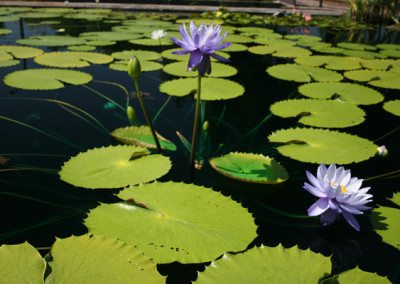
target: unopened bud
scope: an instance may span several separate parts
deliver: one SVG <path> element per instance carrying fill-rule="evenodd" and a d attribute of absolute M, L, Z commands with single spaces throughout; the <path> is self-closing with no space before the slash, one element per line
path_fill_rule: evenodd
<path fill-rule="evenodd" d="M 129 62 L 128 63 L 128 73 L 131 78 L 135 80 L 138 79 L 141 74 L 141 68 L 139 60 L 138 61 L 137 57 L 133 56 Z"/>
<path fill-rule="evenodd" d="M 377 147 L 377 155 L 382 157 L 386 157 L 388 155 L 388 151 L 385 145 L 384 145 Z"/>
<path fill-rule="evenodd" d="M 133 123 L 135 124 L 136 122 L 137 116 L 135 111 L 133 107 L 132 106 L 128 106 L 127 111 L 127 115 L 128 117 L 132 122 Z"/>
<path fill-rule="evenodd" d="M 207 121 L 205 121 L 203 125 L 203 129 L 204 131 L 208 131 L 209 129 L 209 122 Z"/>

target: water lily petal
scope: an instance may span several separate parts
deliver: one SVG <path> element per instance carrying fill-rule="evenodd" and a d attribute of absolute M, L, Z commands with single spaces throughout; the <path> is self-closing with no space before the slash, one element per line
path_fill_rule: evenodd
<path fill-rule="evenodd" d="M 342 214 L 345 210 L 346 211 L 352 214 L 358 215 L 363 214 L 363 212 L 357 209 L 350 205 L 343 203 L 342 203 L 339 205 L 343 210 Z"/>
<path fill-rule="evenodd" d="M 196 50 L 196 48 L 183 41 L 170 36 L 170 38 L 173 42 L 177 44 L 181 47 L 185 49 L 185 50 L 192 51 Z"/>
<path fill-rule="evenodd" d="M 327 195 L 316 187 L 309 185 L 311 184 L 305 183 L 304 184 L 303 188 L 307 190 L 309 192 L 315 196 L 320 198 L 324 198 L 328 196 Z"/>
<path fill-rule="evenodd" d="M 316 202 L 307 210 L 309 216 L 316 216 L 320 215 L 326 211 L 329 207 L 329 203 L 327 198 L 321 198 Z"/>
<path fill-rule="evenodd" d="M 317 176 L 318 180 L 323 180 L 326 174 L 327 170 L 326 166 L 324 166 L 326 165 L 322 163 L 318 168 L 317 171 Z"/>
<path fill-rule="evenodd" d="M 211 56 L 221 62 L 228 63 L 232 62 L 230 60 L 223 57 L 217 54 L 213 53 L 212 52 Z"/>
<path fill-rule="evenodd" d="M 203 58 L 203 55 L 200 50 L 196 50 L 192 52 L 191 53 L 188 66 L 188 71 L 190 71 L 193 67 L 199 65 Z"/>
<path fill-rule="evenodd" d="M 214 50 L 217 51 L 221 50 L 228 47 L 232 45 L 234 43 L 229 42 L 225 42 L 227 43 L 224 43 L 214 46 Z"/>
<path fill-rule="evenodd" d="M 179 50 L 177 51 L 173 51 L 172 54 L 181 55 L 185 55 L 191 52 L 187 50 Z"/>
<path fill-rule="evenodd" d="M 345 211 L 343 211 L 342 214 L 343 216 L 346 220 L 352 227 L 358 231 L 360 231 L 360 226 L 356 219 L 355 218 L 352 214 Z"/>

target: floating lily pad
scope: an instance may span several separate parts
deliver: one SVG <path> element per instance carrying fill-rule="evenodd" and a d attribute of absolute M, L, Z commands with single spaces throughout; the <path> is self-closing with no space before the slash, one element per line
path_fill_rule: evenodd
<path fill-rule="evenodd" d="M 379 70 L 396 72 L 400 72 L 400 62 L 399 60 L 389 59 L 365 59 L 360 61 L 360 62 L 364 68 L 365 67 L 372 70 Z"/>
<path fill-rule="evenodd" d="M 219 173 L 231 178 L 247 182 L 269 184 L 273 184 L 280 183 L 287 180 L 290 177 L 284 167 L 282 166 L 272 158 L 260 155 L 249 153 L 240 153 L 236 152 L 234 153 L 230 153 L 221 157 L 212 158 L 210 161 L 210 165 Z"/>
<path fill-rule="evenodd" d="M 142 126 L 138 127 L 134 126 L 129 126 L 131 127 L 119 128 L 110 133 L 115 138 L 119 141 L 126 144 L 156 149 L 156 145 L 151 132 L 150 127 L 146 126 Z M 159 137 L 160 146 L 164 149 L 175 151 L 176 147 L 174 143 L 166 139 L 157 133 L 158 139 Z"/>
<path fill-rule="evenodd" d="M 335 47 L 324 45 L 317 45 L 315 46 L 311 46 L 311 49 L 315 51 L 320 53 L 337 54 L 343 54 L 344 51 L 345 53 L 345 49 L 343 48 Z"/>
<path fill-rule="evenodd" d="M 171 75 L 182 77 L 196 77 L 198 76 L 197 72 L 195 72 L 187 71 L 187 62 L 179 61 L 180 62 L 176 62 L 168 64 L 163 67 L 163 71 Z M 233 76 L 237 74 L 237 69 L 229 65 L 221 63 L 216 62 L 212 64 L 212 73 L 206 76 L 213 77 L 228 77 Z"/>
<path fill-rule="evenodd" d="M 17 245 L 2 245 L 0 248 L 0 265 L 2 268 L 0 271 L 0 278 L 3 283 L 15 284 L 22 283 L 44 283 L 43 278 L 44 270 L 45 272 L 46 263 L 43 259 L 38 251 L 32 246 L 27 242 Z"/>
<path fill-rule="evenodd" d="M 125 145 L 123 146 L 112 146 L 92 149 L 79 154 L 68 161 L 64 163 L 59 173 L 62 180 L 76 186 L 94 189 L 99 188 L 118 188 L 130 185 L 152 181 L 166 174 L 171 169 L 171 164 L 170 159 L 159 154 L 152 154 L 145 148 Z"/>
<path fill-rule="evenodd" d="M 144 60 L 140 60 L 141 70 L 143 72 L 153 71 L 162 69 L 163 67 L 163 65 L 157 62 Z M 122 61 L 117 61 L 110 64 L 109 67 L 111 69 L 120 71 L 127 72 L 128 60 L 120 60 Z"/>
<path fill-rule="evenodd" d="M 285 248 L 280 244 L 276 247 L 256 247 L 239 254 L 226 254 L 221 258 L 213 262 L 206 268 L 204 272 L 199 272 L 196 284 L 207 283 L 229 283 L 233 284 L 250 283 L 254 284 L 271 283 L 319 283 L 319 279 L 330 273 L 331 269 L 331 263 L 330 258 L 313 252 L 310 250 L 300 250 L 297 246 L 290 248 Z"/>
<path fill-rule="evenodd" d="M 340 42 L 336 44 L 338 45 L 337 46 L 342 48 L 354 50 L 369 50 L 373 51 L 377 49 L 375 46 L 368 45 L 364 44 L 355 43 L 347 42 Z"/>
<path fill-rule="evenodd" d="M 16 41 L 18 43 L 23 45 L 38 46 L 61 46 L 80 45 L 85 44 L 85 40 L 81 38 L 71 37 L 72 36 L 51 35 L 45 35 L 41 36 L 34 36 L 24 39 L 20 39 Z"/>
<path fill-rule="evenodd" d="M 18 60 L 0 60 L 0 68 L 3 67 L 8 67 L 13 66 L 19 64 L 20 61 Z"/>
<path fill-rule="evenodd" d="M 313 48 L 327 48 L 331 47 L 331 44 L 326 42 L 314 41 L 298 41 L 297 40 L 296 45 L 301 46 Z"/>
<path fill-rule="evenodd" d="M 164 46 L 173 45 L 174 43 L 173 41 L 166 37 L 163 38 L 155 40 L 157 39 L 153 39 L 151 38 L 139 39 L 129 40 L 130 43 L 138 45 L 151 46 Z"/>
<path fill-rule="evenodd" d="M 391 207 L 381 206 L 373 209 L 371 218 L 373 226 L 376 232 L 382 237 L 383 241 L 387 243 L 400 250 L 400 209 Z M 391 201 L 400 206 L 400 193 L 395 193 L 391 199 Z"/>
<path fill-rule="evenodd" d="M 366 70 L 355 70 L 353 71 L 348 71 L 344 73 L 344 76 L 349 79 L 357 81 L 366 82 L 371 85 L 377 87 L 393 89 L 400 89 L 399 73 L 395 72 L 386 71 Z"/>
<path fill-rule="evenodd" d="M 236 30 L 241 33 L 245 33 L 260 34 L 269 33 L 273 33 L 273 30 L 271 29 L 266 28 L 262 27 L 238 27 Z"/>
<path fill-rule="evenodd" d="M 54 52 L 46 53 L 35 58 L 34 61 L 39 64 L 52 67 L 83 67 L 90 66 L 90 64 L 105 64 L 113 61 L 113 57 L 105 54 L 100 53 L 88 52 L 84 52 L 66 51 L 64 52 Z"/>
<path fill-rule="evenodd" d="M 235 98 L 244 94 L 244 87 L 237 83 L 226 79 L 216 78 L 202 78 L 201 83 L 201 100 L 223 100 Z M 185 79 L 180 79 L 163 82 L 160 86 L 160 91 L 165 93 L 169 95 L 182 97 L 188 95 L 193 92 L 197 91 L 197 78 L 183 78 Z"/>
<path fill-rule="evenodd" d="M 0 35 L 2 35 L 11 34 L 12 32 L 12 30 L 8 29 L 6 29 L 0 28 Z"/>
<path fill-rule="evenodd" d="M 337 275 L 337 282 L 345 284 L 345 283 L 360 284 L 390 284 L 391 282 L 387 277 L 383 277 L 378 275 L 379 274 L 363 271 L 356 267 L 356 268 L 342 272 Z M 323 280 L 322 284 L 326 283 Z"/>
<path fill-rule="evenodd" d="M 383 106 L 384 109 L 389 112 L 397 116 L 400 116 L 400 100 L 393 100 L 391 101 L 385 102 L 385 104 Z"/>
<path fill-rule="evenodd" d="M 382 53 L 375 52 L 371 51 L 353 50 L 345 50 L 341 53 L 344 55 L 350 56 L 353 57 L 358 57 L 368 59 L 380 58 L 384 58 L 388 57 L 388 56 Z"/>
<path fill-rule="evenodd" d="M 96 49 L 96 47 L 95 46 L 85 45 L 79 45 L 75 46 L 71 46 L 67 47 L 68 50 L 75 51 L 91 51 Z"/>
<path fill-rule="evenodd" d="M 283 155 L 300 161 L 319 164 L 323 163 L 328 164 L 334 163 L 339 164 L 347 164 L 367 160 L 376 154 L 377 145 L 366 139 L 345 133 L 321 129 L 305 128 L 295 128 L 293 129 L 279 130 L 268 136 L 270 142 L 284 143 L 276 149 Z"/>
<path fill-rule="evenodd" d="M 306 56 L 302 57 L 295 58 L 295 62 L 299 64 L 311 66 L 322 67 L 333 70 L 350 70 L 359 69 L 362 67 L 360 63 L 360 59 L 358 58 L 349 57 L 327 56 Z"/>
<path fill-rule="evenodd" d="M 124 33 L 109 31 L 108 32 L 104 31 L 105 32 L 85 32 L 80 34 L 79 36 L 84 39 L 88 41 L 126 41 L 134 39 L 139 38 L 142 36 L 140 35 L 129 33 Z"/>
<path fill-rule="evenodd" d="M 52 13 L 40 12 L 34 11 L 36 12 L 28 12 L 18 13 L 18 16 L 21 18 L 31 19 L 46 18 L 55 18 L 60 17 L 63 15 L 60 13 Z"/>
<path fill-rule="evenodd" d="M 293 34 L 289 35 L 286 35 L 285 38 L 286 39 L 292 40 L 305 42 L 306 41 L 321 41 L 322 39 L 321 37 L 309 35 L 299 34 Z"/>
<path fill-rule="evenodd" d="M 248 43 L 253 42 L 253 39 L 249 37 L 242 35 L 234 34 L 230 33 L 229 32 L 223 41 L 225 42 L 240 43 Z"/>
<path fill-rule="evenodd" d="M 188 62 L 189 60 L 190 55 L 189 54 L 185 55 L 180 55 L 172 54 L 172 52 L 180 50 L 183 50 L 180 48 L 175 48 L 173 49 L 168 49 L 162 52 L 162 57 L 173 60 L 182 61 Z M 230 54 L 225 52 L 217 51 L 216 54 L 228 59 L 230 58 Z M 217 60 L 211 57 L 211 61 L 215 61 Z"/>
<path fill-rule="evenodd" d="M 271 45 L 266 45 L 262 46 L 252 46 L 247 50 L 251 53 L 263 55 L 267 54 L 271 54 L 274 56 L 278 57 L 293 58 L 306 56 L 311 54 L 311 52 L 310 51 L 303 48 L 291 46 Z"/>
<path fill-rule="evenodd" d="M 6 16 L 0 16 L 0 22 L 6 22 L 17 21 L 21 18 L 17 15 L 8 15 Z"/>
<path fill-rule="evenodd" d="M 58 89 L 64 87 L 64 83 L 75 85 L 85 84 L 92 80 L 92 76 L 86 73 L 72 70 L 48 69 L 29 69 L 27 70 L 18 71 L 8 74 L 4 79 L 4 83 L 9 86 L 22 89 L 31 90 L 47 90 Z"/>
<path fill-rule="evenodd" d="M 399 58 L 400 58 L 400 50 L 396 49 L 384 49 L 386 50 L 382 50 L 381 49 L 380 54 L 386 57 Z"/>
<path fill-rule="evenodd" d="M 100 21 L 107 17 L 106 15 L 98 14 L 85 13 L 82 11 L 78 12 L 80 13 L 66 15 L 62 16 L 67 19 L 79 20 L 92 21 Z"/>
<path fill-rule="evenodd" d="M 300 99 L 295 100 L 286 100 L 277 102 L 271 105 L 270 109 L 273 114 L 286 118 L 289 117 L 297 117 L 299 118 L 298 122 L 310 126 L 328 128 L 341 128 L 353 126 L 362 123 L 365 119 L 365 112 L 354 104 L 333 100 Z"/>
<path fill-rule="evenodd" d="M 91 210 L 85 223 L 91 233 L 119 239 L 136 247 L 155 262 L 160 263 L 168 263 L 176 261 L 183 263 L 198 263 L 210 261 L 229 251 L 243 251 L 257 235 L 253 218 L 248 211 L 230 198 L 208 188 L 191 184 L 171 182 L 162 183 L 155 182 L 150 184 L 144 184 L 137 186 L 132 186 L 121 191 L 117 196 L 127 202 L 123 203 L 103 204 Z"/>
<path fill-rule="evenodd" d="M 335 99 L 347 102 L 358 105 L 369 105 L 378 103 L 384 100 L 384 97 L 377 91 L 371 88 L 363 86 L 358 84 L 338 82 L 318 82 L 316 83 L 304 84 L 298 88 L 298 91 L 305 96 L 313 98 L 322 99 Z"/>
<path fill-rule="evenodd" d="M 273 77 L 284 80 L 288 80 L 298 82 L 310 82 L 314 81 L 329 82 L 340 81 L 344 78 L 342 75 L 333 71 L 327 70 L 320 68 L 311 66 L 307 66 L 295 64 L 279 64 L 269 67 L 267 70 L 268 74 Z"/>
<path fill-rule="evenodd" d="M 126 51 L 115 52 L 110 55 L 116 59 L 125 60 L 129 60 L 133 57 L 131 56 L 136 56 L 140 61 L 145 60 L 156 60 L 160 58 L 161 58 L 161 54 L 153 51 L 141 50 L 124 50 Z"/>
<path fill-rule="evenodd" d="M 400 50 L 400 44 L 377 44 L 376 47 L 382 49 L 395 49 Z"/>
<path fill-rule="evenodd" d="M 267 45 L 282 46 L 292 46 L 296 45 L 296 42 L 284 39 L 276 38 L 256 38 L 254 41 L 255 43 L 263 45 Z"/>
<path fill-rule="evenodd" d="M 247 46 L 243 44 L 236 43 L 231 45 L 226 48 L 224 48 L 224 52 L 240 52 L 245 51 L 249 48 Z M 228 57 L 223 56 L 226 58 Z M 216 52 L 217 54 L 219 53 L 217 52 Z"/>
<path fill-rule="evenodd" d="M 95 46 L 111 46 L 116 44 L 117 43 L 116 41 L 106 40 L 90 40 L 86 42 L 86 45 Z"/>

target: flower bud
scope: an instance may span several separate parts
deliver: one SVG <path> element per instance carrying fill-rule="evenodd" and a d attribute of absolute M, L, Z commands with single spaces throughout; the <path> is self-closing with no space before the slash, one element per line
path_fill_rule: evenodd
<path fill-rule="evenodd" d="M 141 74 L 141 68 L 139 60 L 138 61 L 137 57 L 133 56 L 129 62 L 128 63 L 128 73 L 131 78 L 135 80 L 138 79 Z"/>
<path fill-rule="evenodd" d="M 209 129 L 209 122 L 207 121 L 205 121 L 203 125 L 203 129 L 204 131 L 208 131 Z"/>
<path fill-rule="evenodd" d="M 131 123 L 134 123 L 135 125 L 136 121 L 137 116 L 135 111 L 133 107 L 132 106 L 128 106 L 127 110 L 127 114 L 128 118 L 133 122 Z"/>
<path fill-rule="evenodd" d="M 382 157 L 386 157 L 388 155 L 388 151 L 385 145 L 384 145 L 377 147 L 377 155 Z"/>

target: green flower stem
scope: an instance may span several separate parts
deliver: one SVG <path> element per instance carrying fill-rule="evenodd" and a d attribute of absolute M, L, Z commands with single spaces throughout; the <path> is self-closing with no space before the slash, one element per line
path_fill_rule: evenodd
<path fill-rule="evenodd" d="M 269 206 L 264 203 L 256 201 L 253 201 L 257 204 L 277 214 L 288 217 L 299 219 L 305 219 L 314 218 L 313 216 L 296 214 L 291 213 L 280 210 L 277 209 Z"/>
<path fill-rule="evenodd" d="M 199 73 L 198 78 L 197 95 L 195 112 L 194 123 L 192 139 L 192 143 L 190 159 L 190 165 L 192 166 L 194 165 L 196 148 L 197 136 L 199 125 L 200 108 L 201 104 L 200 105 L 201 89 L 201 76 Z"/>
<path fill-rule="evenodd" d="M 144 104 L 142 96 L 140 90 L 139 86 L 138 81 L 137 79 L 134 79 L 134 81 L 137 93 L 138 98 L 142 109 L 148 125 L 150 128 L 153 138 L 155 141 L 157 149 L 158 152 L 161 153 L 161 147 L 159 141 L 152 124 L 146 109 Z"/>
<path fill-rule="evenodd" d="M 398 173 L 400 173 L 400 169 L 398 170 L 396 170 L 388 173 L 382 174 L 375 176 L 363 179 L 365 180 L 363 181 L 368 181 L 376 179 L 385 177 Z"/>
<path fill-rule="evenodd" d="M 390 135 L 398 131 L 399 129 L 400 131 L 400 127 L 398 127 L 396 128 L 382 136 L 378 138 L 373 141 L 375 143 L 383 139 L 384 138 L 385 138 Z"/>
<path fill-rule="evenodd" d="M 112 102 L 114 104 L 124 112 L 126 112 L 126 109 L 119 104 L 115 101 L 109 98 L 101 93 L 86 85 L 80 85 L 86 88 L 103 98 L 110 102 Z"/>
<path fill-rule="evenodd" d="M 171 100 L 172 96 L 168 96 L 167 100 L 164 103 L 154 117 L 152 122 L 154 125 L 157 119 L 161 113 L 165 108 L 169 102 Z"/>

